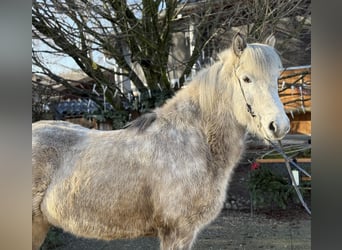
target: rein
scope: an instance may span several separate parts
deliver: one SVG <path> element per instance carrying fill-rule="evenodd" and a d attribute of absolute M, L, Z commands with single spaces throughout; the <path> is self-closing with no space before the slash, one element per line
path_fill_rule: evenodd
<path fill-rule="evenodd" d="M 309 215 L 311 215 L 311 211 L 304 200 L 302 195 L 296 184 L 294 177 L 291 170 L 290 163 L 294 166 L 304 174 L 309 177 L 311 177 L 311 175 L 305 171 L 305 170 L 300 167 L 284 153 L 284 152 L 281 141 L 279 140 L 278 139 L 279 147 L 278 147 L 271 141 L 267 139 L 266 139 L 274 148 L 277 152 L 281 154 L 285 160 L 285 164 L 291 180 L 292 182 L 292 186 L 293 186 L 300 201 L 302 205 L 305 209 Z"/>

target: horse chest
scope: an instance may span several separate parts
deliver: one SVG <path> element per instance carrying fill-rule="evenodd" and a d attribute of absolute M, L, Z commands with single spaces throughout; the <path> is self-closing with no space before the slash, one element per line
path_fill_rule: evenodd
<path fill-rule="evenodd" d="M 214 212 L 218 213 L 221 209 L 224 202 L 231 177 L 232 177 L 234 168 L 236 167 L 239 161 L 244 150 L 244 139 L 238 138 L 231 140 L 232 138 L 225 139 L 216 141 L 216 143 L 211 144 L 210 148 L 211 152 L 211 159 L 208 163 L 208 168 L 211 174 L 210 181 L 207 187 L 203 187 L 203 193 L 207 194 L 206 198 L 210 203 Z"/>
<path fill-rule="evenodd" d="M 227 130 L 221 134 L 217 134 L 209 137 L 209 145 L 211 156 L 211 160 L 209 163 L 211 171 L 218 171 L 221 172 L 216 175 L 224 176 L 228 175 L 231 171 L 238 163 L 244 150 L 245 144 L 245 140 L 242 132 L 234 135 Z M 228 177 L 223 178 L 229 178 Z"/>

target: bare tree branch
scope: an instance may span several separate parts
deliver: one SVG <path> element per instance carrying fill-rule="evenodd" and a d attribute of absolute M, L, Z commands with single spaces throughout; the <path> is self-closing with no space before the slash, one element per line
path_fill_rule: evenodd
<path fill-rule="evenodd" d="M 40 46 L 33 46 L 32 55 L 32 62 L 35 68 L 59 82 L 76 94 L 85 95 L 97 99 L 88 89 L 80 91 L 76 88 L 68 85 L 68 80 L 63 78 L 50 67 L 51 59 L 63 55 L 69 58 L 88 76 L 100 86 L 107 87 L 106 101 L 119 110 L 121 102 L 112 98 L 119 89 L 117 83 L 110 81 L 107 76 L 108 72 L 115 74 L 123 74 L 129 78 L 142 96 L 149 98 L 148 92 L 157 95 L 161 92 L 170 93 L 174 92 L 169 77 L 169 59 L 173 59 L 181 70 L 180 82 L 183 83 L 185 79 L 205 49 L 211 50 L 208 55 L 215 53 L 214 48 L 220 48 L 223 41 L 228 39 L 227 32 L 234 27 L 243 27 L 250 41 L 261 41 L 271 32 L 279 28 L 279 23 L 285 18 L 296 18 L 301 15 L 302 20 L 293 30 L 288 32 L 286 40 L 297 36 L 303 28 L 306 18 L 311 15 L 310 1 L 304 0 L 289 1 L 285 0 L 250 0 L 246 1 L 226 0 L 199 1 L 195 2 L 175 0 L 144 0 L 138 1 L 114 0 L 99 0 L 95 1 L 81 0 L 35 0 L 32 4 L 32 31 L 33 39 L 41 41 Z M 172 54 L 174 33 L 179 32 L 188 33 L 190 23 L 193 27 L 194 39 L 189 56 L 181 60 Z M 107 60 L 113 60 L 123 70 L 117 73 L 111 65 L 98 63 L 98 55 Z M 120 98 L 127 99 L 125 93 L 121 93 Z"/>

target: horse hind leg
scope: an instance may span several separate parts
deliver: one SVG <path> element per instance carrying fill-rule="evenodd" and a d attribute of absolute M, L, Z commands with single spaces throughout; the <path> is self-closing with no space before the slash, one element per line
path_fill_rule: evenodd
<path fill-rule="evenodd" d="M 40 247 L 43 243 L 48 231 L 49 231 L 50 225 L 49 223 L 42 212 L 40 208 L 41 203 L 43 199 L 44 195 L 45 192 L 38 192 L 34 187 L 33 191 L 32 210 L 32 250 L 39 250 Z"/>
<path fill-rule="evenodd" d="M 49 224 L 42 224 L 39 222 L 33 222 L 32 229 L 32 250 L 39 250 L 44 241 L 46 237 L 46 235 L 50 227 Z"/>
<path fill-rule="evenodd" d="M 38 250 L 43 243 L 49 229 L 50 225 L 46 218 L 41 210 L 41 205 L 45 196 L 46 191 L 50 183 L 51 176 L 53 171 L 53 165 L 48 163 L 49 164 L 39 164 L 35 157 L 33 157 L 32 164 L 33 168 L 32 199 L 32 250 Z"/>
<path fill-rule="evenodd" d="M 42 217 L 44 216 L 34 216 L 32 219 L 32 250 L 39 250 L 45 239 L 50 227 L 50 224 Z"/>

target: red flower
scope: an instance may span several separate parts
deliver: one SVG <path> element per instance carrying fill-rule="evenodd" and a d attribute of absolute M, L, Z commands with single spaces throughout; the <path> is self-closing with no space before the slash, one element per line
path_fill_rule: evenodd
<path fill-rule="evenodd" d="M 260 167 L 260 163 L 256 162 L 253 162 L 251 165 L 251 170 L 255 170 L 259 168 Z"/>

